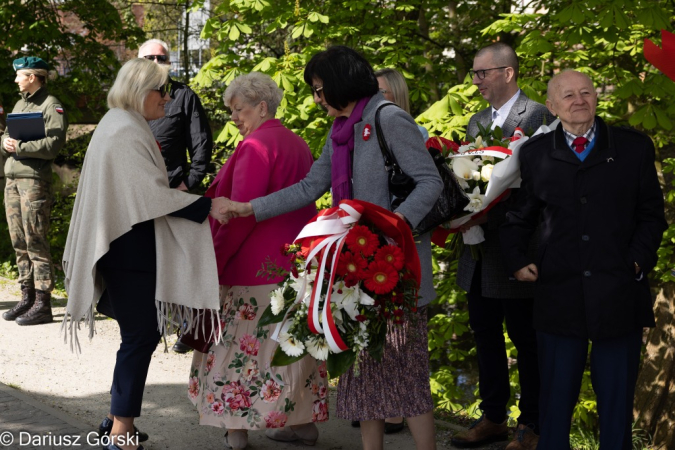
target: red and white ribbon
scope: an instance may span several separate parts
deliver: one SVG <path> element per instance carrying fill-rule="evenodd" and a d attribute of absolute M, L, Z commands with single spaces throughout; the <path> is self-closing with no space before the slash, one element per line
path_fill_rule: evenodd
<path fill-rule="evenodd" d="M 507 148 L 495 146 L 491 146 L 473 150 L 471 150 L 461 153 L 456 153 L 448 156 L 448 158 L 454 158 L 472 156 L 488 156 L 495 157 L 503 159 L 507 157 L 512 155 L 512 151 Z"/>
<path fill-rule="evenodd" d="M 333 208 L 320 212 L 317 220 L 306 225 L 296 238 L 295 243 L 305 240 L 313 241 L 306 259 L 302 286 L 296 298 L 296 302 L 304 301 L 307 296 L 306 291 L 308 272 L 316 269 L 316 275 L 309 301 L 308 322 L 309 329 L 316 334 L 323 334 L 332 352 L 339 353 L 349 349 L 339 334 L 330 305 L 337 264 L 346 236 L 353 225 L 357 223 L 361 216 L 360 205 L 350 205 L 348 201 L 343 201 L 338 208 Z M 330 267 L 328 285 L 323 310 L 320 309 L 321 294 L 326 272 L 326 266 Z M 277 339 L 279 334 L 287 330 L 290 325 L 285 319 L 276 328 L 271 338 Z M 334 249 L 332 259 L 327 258 L 332 248 Z M 312 269 L 313 262 L 317 262 L 318 266 Z"/>

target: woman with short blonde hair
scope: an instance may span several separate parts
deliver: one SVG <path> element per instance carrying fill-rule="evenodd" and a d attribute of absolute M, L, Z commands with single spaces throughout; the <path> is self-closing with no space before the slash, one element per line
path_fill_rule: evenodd
<path fill-rule="evenodd" d="M 207 218 L 224 219 L 218 212 L 226 203 L 226 199 L 201 197 L 170 188 L 165 164 L 148 122 L 164 117 L 170 83 L 165 69 L 146 59 L 139 58 L 127 62 L 119 72 L 108 97 L 109 110 L 101 120 L 93 135 L 84 160 L 63 258 L 68 303 L 62 327 L 77 344 L 77 329 L 82 318 L 90 329 L 90 339 L 94 334 L 94 307 L 118 320 L 121 340 L 114 371 L 111 392 L 110 416 L 99 427 L 100 434 L 111 434 L 111 442 L 105 450 L 129 450 L 144 449 L 139 443 L 149 437 L 135 428 L 134 419 L 140 416 L 146 377 L 152 357 L 162 334 L 168 335 L 172 323 L 188 323 L 188 332 L 197 327 L 203 330 L 196 310 L 218 310 L 216 263 Z"/>
<path fill-rule="evenodd" d="M 113 85 L 108 93 L 107 102 L 110 109 L 117 108 L 134 111 L 144 116 L 144 105 L 146 98 L 151 91 L 166 85 L 169 78 L 168 71 L 160 66 L 150 61 L 143 58 L 137 58 L 127 62 L 120 70 Z"/>

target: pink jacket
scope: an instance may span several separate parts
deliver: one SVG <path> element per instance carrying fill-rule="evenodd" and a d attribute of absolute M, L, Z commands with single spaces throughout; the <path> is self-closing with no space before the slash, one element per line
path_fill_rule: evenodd
<path fill-rule="evenodd" d="M 273 119 L 267 121 L 240 142 L 236 150 L 221 169 L 205 195 L 211 198 L 223 196 L 239 202 L 244 202 L 276 192 L 301 180 L 307 175 L 313 162 L 312 156 L 308 146 L 304 140 L 281 124 L 280 120 Z M 210 218 L 220 285 L 254 286 L 275 283 L 281 281 L 280 277 L 270 279 L 256 276 L 268 257 L 278 265 L 288 270 L 290 266 L 286 257 L 281 255 L 282 246 L 293 241 L 302 228 L 317 212 L 313 205 L 257 223 L 254 216 L 234 219 L 225 226 Z"/>

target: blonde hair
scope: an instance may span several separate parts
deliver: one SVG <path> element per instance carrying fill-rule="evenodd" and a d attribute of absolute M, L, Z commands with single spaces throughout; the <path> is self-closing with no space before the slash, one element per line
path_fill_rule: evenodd
<path fill-rule="evenodd" d="M 168 72 L 166 68 L 151 61 L 143 58 L 135 58 L 124 64 L 117 75 L 115 81 L 108 94 L 107 99 L 108 107 L 135 111 L 144 116 L 144 103 L 147 96 L 151 90 L 157 89 L 166 83 L 169 79 Z"/>
<path fill-rule="evenodd" d="M 42 85 L 45 85 L 50 77 L 50 73 L 47 69 L 28 68 L 25 69 L 20 69 L 16 72 L 22 72 L 28 75 L 34 75 Z"/>
<path fill-rule="evenodd" d="M 410 115 L 409 92 L 406 81 L 402 74 L 394 69 L 388 68 L 375 71 L 375 75 L 378 79 L 381 77 L 385 79 L 390 88 L 396 104 Z"/>
<path fill-rule="evenodd" d="M 270 76 L 257 72 L 251 72 L 251 73 L 239 76 L 232 81 L 225 91 L 223 98 L 226 107 L 230 107 L 232 98 L 236 96 L 252 105 L 256 105 L 262 101 L 266 102 L 268 110 L 268 115 L 275 116 L 278 107 L 283 97 L 283 92 Z"/>

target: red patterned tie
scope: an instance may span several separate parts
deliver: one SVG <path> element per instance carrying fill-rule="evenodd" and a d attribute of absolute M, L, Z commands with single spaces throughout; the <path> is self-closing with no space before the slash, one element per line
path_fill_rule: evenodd
<path fill-rule="evenodd" d="M 586 144 L 589 142 L 587 138 L 586 138 L 582 136 L 575 138 L 572 143 L 572 144 L 576 153 L 582 153 L 585 149 Z"/>

